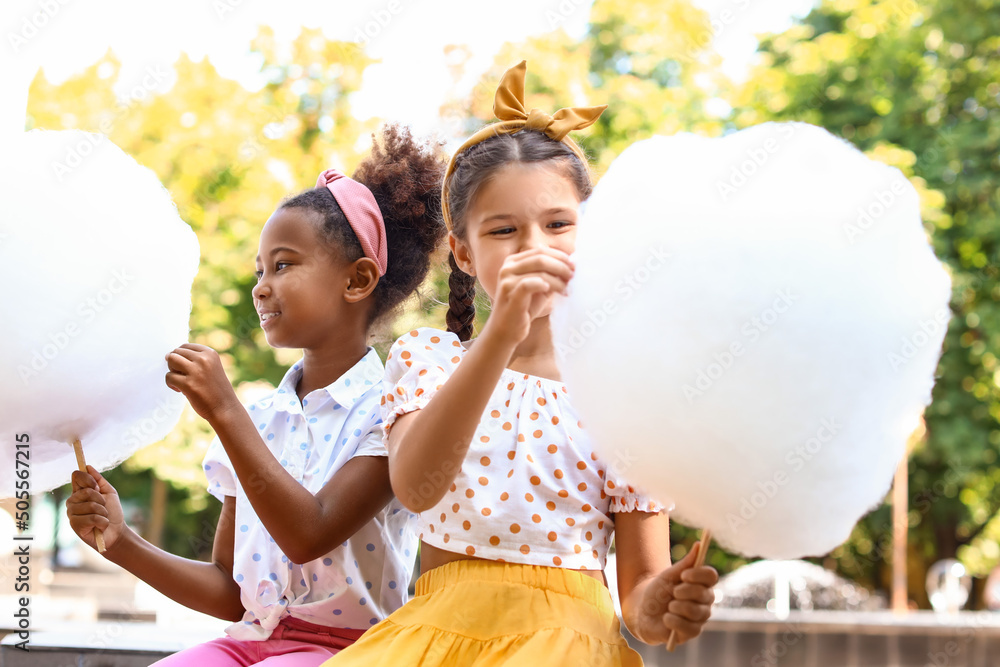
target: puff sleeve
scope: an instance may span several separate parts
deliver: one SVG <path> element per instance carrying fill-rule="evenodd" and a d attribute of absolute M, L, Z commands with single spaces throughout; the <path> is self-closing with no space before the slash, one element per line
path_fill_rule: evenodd
<path fill-rule="evenodd" d="M 431 328 L 423 328 L 411 331 L 400 338 L 391 347 L 386 360 L 381 407 L 384 430 L 388 434 L 397 417 L 421 409 L 426 406 L 454 370 L 465 353 L 465 349 L 455 334 Z"/>
<path fill-rule="evenodd" d="M 388 454 L 383 441 L 384 431 L 381 420 L 371 427 L 363 439 L 359 444 L 352 458 L 365 456 L 376 457 L 386 457 Z"/>
<path fill-rule="evenodd" d="M 613 469 L 609 467 L 605 476 L 604 491 L 609 497 L 609 513 L 613 514 L 640 511 L 641 512 L 658 513 L 674 509 L 672 503 L 664 504 L 619 478 Z"/>
<path fill-rule="evenodd" d="M 203 466 L 207 479 L 209 493 L 222 502 L 226 496 L 237 496 L 236 480 L 227 454 L 218 437 L 215 437 L 207 451 L 203 462 Z"/>

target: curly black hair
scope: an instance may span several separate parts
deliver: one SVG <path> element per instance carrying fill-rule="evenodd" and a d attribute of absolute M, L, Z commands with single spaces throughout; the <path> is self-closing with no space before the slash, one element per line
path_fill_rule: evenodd
<path fill-rule="evenodd" d="M 441 185 L 446 163 L 438 145 L 416 140 L 408 128 L 393 123 L 382 127 L 380 138 L 374 135 L 371 153 L 359 165 L 351 177 L 371 190 L 385 222 L 387 247 L 387 270 L 379 281 L 372 295 L 375 300 L 370 317 L 370 326 L 396 310 L 420 285 L 428 273 L 432 255 L 447 234 L 440 212 Z M 282 203 L 281 208 L 300 208 L 318 212 L 322 218 L 321 235 L 344 254 L 349 261 L 354 261 L 364 256 L 361 244 L 329 188 L 317 187 L 295 196 Z"/>

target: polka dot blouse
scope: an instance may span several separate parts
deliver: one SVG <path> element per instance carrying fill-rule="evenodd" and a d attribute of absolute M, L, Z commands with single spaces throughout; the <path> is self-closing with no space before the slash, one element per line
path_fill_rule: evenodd
<path fill-rule="evenodd" d="M 420 514 L 419 525 L 422 541 L 445 550 L 498 561 L 581 569 L 603 570 L 614 526 L 613 514 L 632 511 L 661 512 L 664 507 L 627 484 L 597 457 L 573 407 L 566 388 L 561 382 L 505 369 L 490 399 L 460 471 L 444 498 L 434 507 Z M 382 401 L 382 416 L 388 433 L 397 416 L 424 408 L 461 361 L 467 351 L 455 334 L 425 327 L 408 333 L 393 344 L 387 359 Z"/>

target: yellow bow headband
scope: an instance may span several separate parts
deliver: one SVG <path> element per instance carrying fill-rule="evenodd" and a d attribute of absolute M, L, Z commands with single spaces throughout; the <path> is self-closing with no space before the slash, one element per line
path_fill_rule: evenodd
<path fill-rule="evenodd" d="M 483 127 L 462 144 L 451 158 L 446 170 L 442 187 L 442 214 L 448 230 L 453 229 L 450 212 L 448 183 L 458 157 L 467 149 L 492 137 L 504 134 L 512 134 L 524 129 L 540 131 L 551 139 L 564 143 L 578 156 L 584 165 L 588 165 L 586 155 L 569 135 L 570 131 L 583 129 L 593 124 L 608 106 L 564 108 L 551 115 L 537 109 L 532 109 L 526 113 L 524 109 L 524 82 L 526 71 L 526 60 L 505 71 L 496 92 L 494 103 L 494 113 L 499 122 Z"/>

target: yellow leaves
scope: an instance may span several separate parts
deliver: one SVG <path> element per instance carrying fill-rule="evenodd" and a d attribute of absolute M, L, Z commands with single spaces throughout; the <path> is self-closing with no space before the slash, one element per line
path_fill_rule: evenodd
<path fill-rule="evenodd" d="M 810 41 L 797 43 L 792 47 L 789 55 L 790 59 L 788 66 L 788 72 L 794 76 L 799 76 L 811 74 L 820 74 L 825 68 L 825 61 L 822 56 L 818 39 L 816 42 Z"/>
<path fill-rule="evenodd" d="M 867 156 L 884 164 L 900 169 L 916 190 L 919 199 L 922 219 L 927 223 L 939 229 L 948 229 L 951 225 L 951 220 L 945 211 L 946 198 L 943 192 L 929 187 L 924 179 L 913 174 L 913 169 L 917 162 L 917 155 L 909 150 L 887 142 L 880 142 L 866 152 Z"/>
<path fill-rule="evenodd" d="M 839 33 L 830 32 L 819 36 L 813 42 L 818 48 L 819 52 L 818 56 L 824 60 L 833 63 L 839 63 L 847 60 L 851 57 L 855 45 L 849 36 Z"/>

